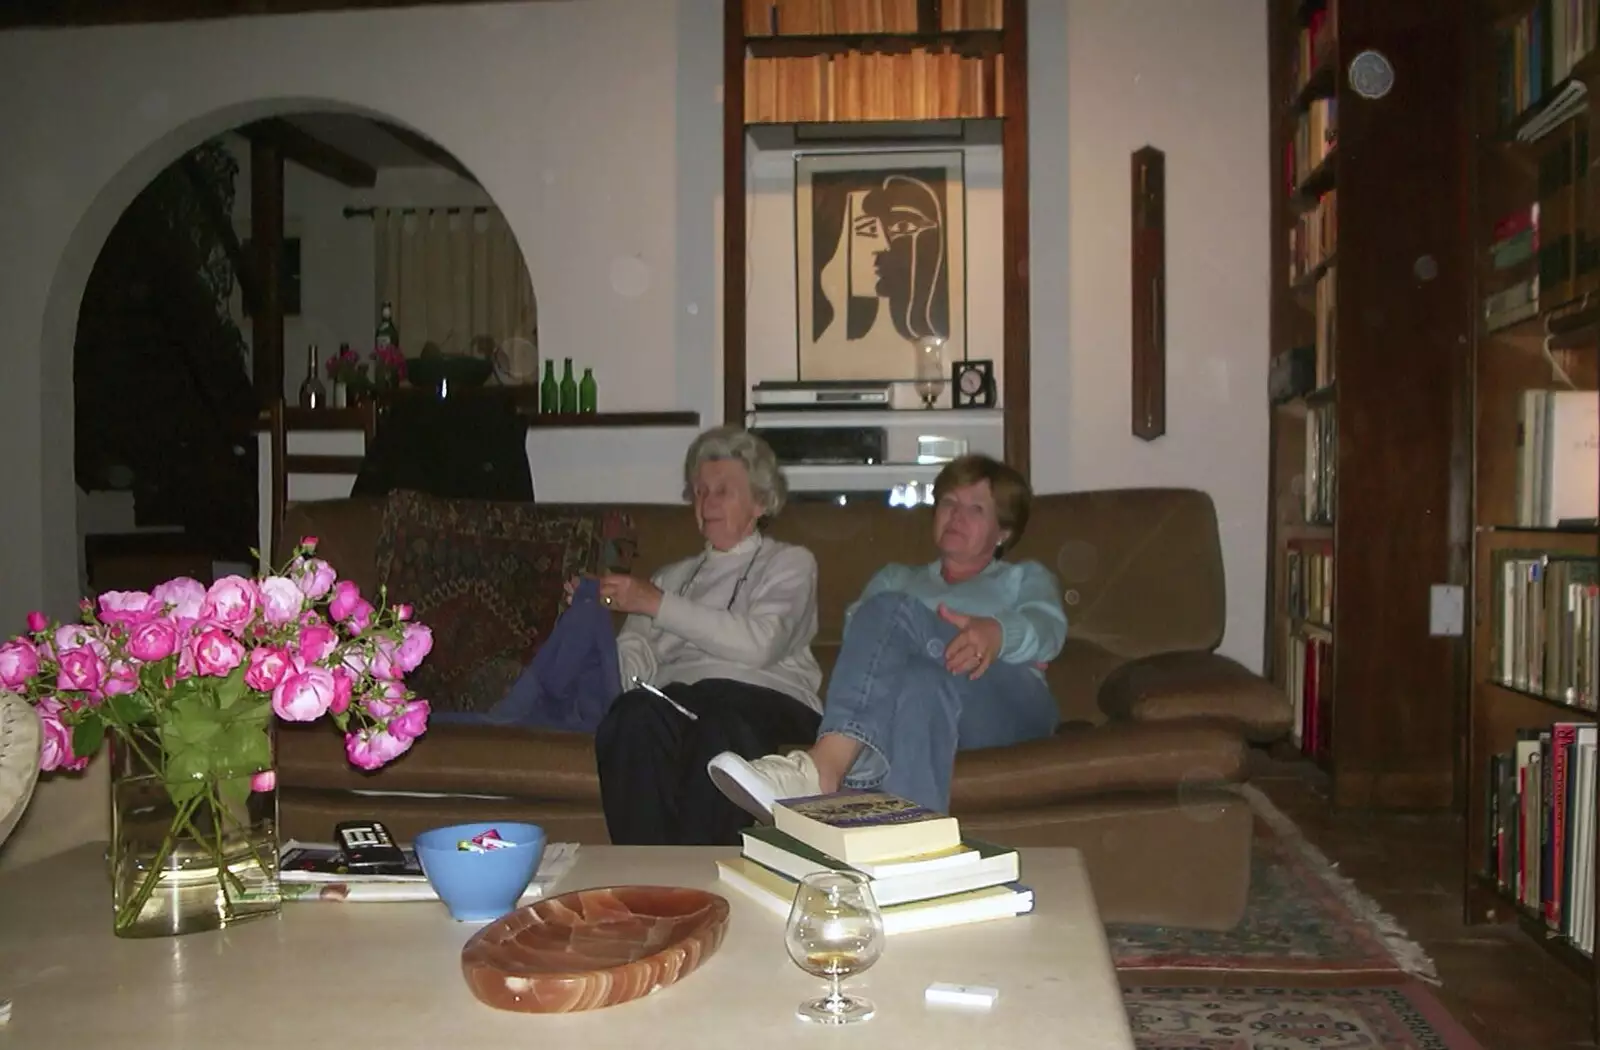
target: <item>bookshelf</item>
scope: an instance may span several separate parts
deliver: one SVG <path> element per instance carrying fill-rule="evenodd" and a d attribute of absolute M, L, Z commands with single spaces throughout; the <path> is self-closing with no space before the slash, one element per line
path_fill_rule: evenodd
<path fill-rule="evenodd" d="M 1477 0 L 1471 10 L 1472 87 L 1473 187 L 1470 216 L 1474 263 L 1472 632 L 1466 756 L 1466 910 L 1468 922 L 1515 922 L 1593 986 L 1600 1007 L 1600 975 L 1593 963 L 1595 798 L 1593 741 L 1600 639 L 1600 532 L 1596 528 L 1596 419 L 1600 417 L 1600 216 L 1591 147 L 1600 118 L 1584 101 L 1600 84 L 1600 0 Z"/>
<path fill-rule="evenodd" d="M 1470 332 L 1470 267 L 1461 214 L 1466 195 L 1462 97 L 1464 17 L 1456 0 L 1270 0 L 1272 295 L 1266 649 L 1269 673 L 1296 703 L 1299 718 L 1293 741 L 1328 773 L 1335 805 L 1382 808 L 1442 808 L 1457 804 L 1458 703 L 1462 638 L 1430 634 L 1430 603 L 1437 587 L 1467 586 L 1465 349 Z M 1356 58 L 1372 51 L 1394 70 L 1391 89 L 1368 99 L 1354 90 Z"/>
<path fill-rule="evenodd" d="M 1026 0 L 724 0 L 724 158 L 723 416 L 726 421 L 745 421 L 749 409 L 747 247 L 747 162 L 757 143 L 807 149 L 917 144 L 935 148 L 999 139 L 1002 160 L 1001 253 L 1003 270 L 1000 399 L 1005 459 L 1027 475 L 1030 466 L 1029 411 L 1028 154 Z"/>

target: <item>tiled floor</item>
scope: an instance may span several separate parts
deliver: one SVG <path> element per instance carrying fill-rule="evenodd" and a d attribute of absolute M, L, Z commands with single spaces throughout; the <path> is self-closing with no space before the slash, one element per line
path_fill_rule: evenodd
<path fill-rule="evenodd" d="M 1253 780 L 1345 874 L 1395 916 L 1435 960 L 1444 985 L 1437 994 L 1450 1011 L 1489 1050 L 1559 1050 L 1595 1048 L 1592 989 L 1513 926 L 1466 926 L 1462 920 L 1462 848 L 1460 818 L 1453 814 L 1379 814 L 1335 810 L 1327 804 L 1322 776 L 1306 763 L 1277 761 L 1261 756 Z"/>

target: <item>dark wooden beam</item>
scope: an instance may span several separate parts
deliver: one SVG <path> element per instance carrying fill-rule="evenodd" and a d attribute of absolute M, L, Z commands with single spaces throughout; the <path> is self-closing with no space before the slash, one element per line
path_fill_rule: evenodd
<path fill-rule="evenodd" d="M 373 166 L 321 140 L 283 119 L 270 118 L 242 126 L 238 132 L 254 145 L 263 144 L 273 146 L 285 160 L 352 188 L 365 189 L 375 187 L 377 174 Z"/>
<path fill-rule="evenodd" d="M 284 156 L 273 142 L 253 140 L 251 146 L 251 228 L 257 308 L 251 314 L 252 336 L 252 378 L 258 402 L 268 406 L 284 396 L 284 333 L 281 270 L 277 264 L 282 252 L 284 229 Z"/>
<path fill-rule="evenodd" d="M 723 293 L 723 423 L 738 426 L 745 425 L 747 371 L 746 352 L 747 331 L 746 268 L 745 92 L 743 68 L 745 49 L 743 0 L 725 0 L 723 35 L 724 90 L 723 107 L 723 232 L 724 238 Z"/>
<path fill-rule="evenodd" d="M 375 10 L 414 7 L 458 6 L 483 0 L 6 0 L 0 7 L 0 29 L 77 27 L 98 25 L 137 24 L 341 11 Z M 488 0 L 492 2 L 512 2 L 508 0 Z"/>
<path fill-rule="evenodd" d="M 373 121 L 374 125 L 413 152 L 434 164 L 441 167 L 474 184 L 478 181 L 471 171 L 449 151 L 432 140 L 411 130 L 381 121 Z"/>
<path fill-rule="evenodd" d="M 1003 49 L 1005 72 L 1002 141 L 1002 200 L 1003 328 L 1002 349 L 1004 364 L 1003 392 L 1005 461 L 1028 478 L 1031 473 L 1031 402 L 1030 345 L 1031 306 L 1028 153 L 1027 0 L 1005 0 L 1003 11 Z"/>

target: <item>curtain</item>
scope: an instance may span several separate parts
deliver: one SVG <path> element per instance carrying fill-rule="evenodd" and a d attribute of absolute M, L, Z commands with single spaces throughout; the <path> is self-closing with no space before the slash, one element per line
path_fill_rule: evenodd
<path fill-rule="evenodd" d="M 377 302 L 391 301 L 402 347 L 408 356 L 418 356 L 426 343 L 433 342 L 445 353 L 468 354 L 493 349 L 505 377 L 526 381 L 536 359 L 537 315 L 534 291 L 523 256 L 502 213 L 498 209 L 378 208 L 374 210 Z"/>

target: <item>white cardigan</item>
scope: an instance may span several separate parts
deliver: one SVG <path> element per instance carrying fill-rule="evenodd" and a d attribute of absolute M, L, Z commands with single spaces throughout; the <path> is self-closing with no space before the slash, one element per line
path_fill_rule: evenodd
<path fill-rule="evenodd" d="M 617 639 L 623 689 L 631 688 L 633 675 L 655 686 L 723 677 L 781 691 L 820 713 L 821 670 L 809 647 L 817 631 L 815 558 L 806 548 L 783 543 L 756 533 L 726 552 L 707 547 L 702 553 L 664 567 L 651 578 L 663 595 L 657 617 L 630 614 Z"/>

